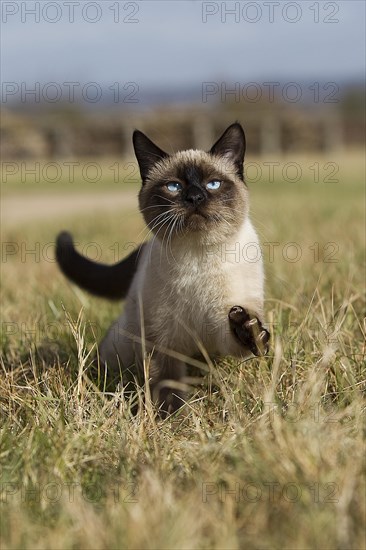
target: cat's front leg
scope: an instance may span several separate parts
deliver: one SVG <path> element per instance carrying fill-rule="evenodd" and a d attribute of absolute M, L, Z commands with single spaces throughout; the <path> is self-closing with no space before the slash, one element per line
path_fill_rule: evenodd
<path fill-rule="evenodd" d="M 233 306 L 228 313 L 230 329 L 237 341 L 250 350 L 254 355 L 259 356 L 265 355 L 269 349 L 269 344 L 270 334 L 267 329 L 265 329 L 257 316 L 241 306 Z"/>
<path fill-rule="evenodd" d="M 150 390 L 152 399 L 158 408 L 160 416 L 164 418 L 184 406 L 186 394 L 186 386 L 184 379 L 186 372 L 186 365 L 181 361 L 161 353 L 154 353 L 150 360 L 149 370 Z"/>

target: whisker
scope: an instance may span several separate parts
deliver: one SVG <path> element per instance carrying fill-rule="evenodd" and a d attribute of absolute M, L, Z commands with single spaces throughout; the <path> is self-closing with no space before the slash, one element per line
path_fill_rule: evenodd
<path fill-rule="evenodd" d="M 172 223 L 174 222 L 175 216 L 175 214 L 169 221 L 169 222 L 165 230 L 162 240 L 162 244 L 160 254 L 160 264 L 161 262 L 161 256 L 162 252 L 164 249 L 164 243 L 165 237 L 168 231 L 171 224 Z M 167 262 L 168 260 L 168 255 L 167 257 Z M 166 253 L 166 250 L 165 251 Z"/>
<path fill-rule="evenodd" d="M 169 202 L 171 204 L 176 204 L 174 200 L 170 199 L 167 197 L 161 195 L 155 194 L 152 196 L 155 197 L 163 199 L 165 201 Z"/>
<path fill-rule="evenodd" d="M 173 211 L 169 210 L 159 214 L 145 226 L 139 234 L 138 237 L 144 232 L 142 231 L 147 231 L 149 232 L 145 235 L 144 240 L 146 240 L 151 232 L 154 230 L 155 224 L 159 218 L 162 218 L 172 212 Z M 152 223 L 153 225 L 154 226 L 150 227 Z"/>
<path fill-rule="evenodd" d="M 180 219 L 181 214 L 178 215 L 176 215 L 176 217 L 172 225 L 170 232 L 168 236 L 168 240 L 167 244 L 169 245 L 170 252 L 173 259 L 175 263 L 177 263 L 172 250 L 172 247 L 171 247 L 174 230 L 174 228 L 176 233 L 177 231 L 176 227 Z"/>
<path fill-rule="evenodd" d="M 144 208 L 140 210 L 142 212 L 148 209 L 160 207 L 165 207 L 168 205 L 164 204 L 158 204 L 154 205 L 151 205 Z"/>
<path fill-rule="evenodd" d="M 170 213 L 170 215 L 167 219 L 161 220 L 156 224 L 160 226 L 158 230 L 155 234 L 153 239 L 152 239 L 150 252 L 149 261 L 150 263 L 151 259 L 151 255 L 154 243 L 158 236 L 158 235 L 166 222 L 170 222 L 170 220 L 174 217 L 175 213 L 173 212 L 174 213 Z"/>

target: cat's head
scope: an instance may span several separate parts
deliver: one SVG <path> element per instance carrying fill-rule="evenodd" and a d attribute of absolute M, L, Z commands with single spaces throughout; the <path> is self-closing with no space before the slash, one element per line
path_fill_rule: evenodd
<path fill-rule="evenodd" d="M 133 135 L 133 142 L 142 180 L 142 186 L 139 196 L 140 209 L 149 228 L 162 240 L 169 235 L 173 239 L 190 233 L 209 242 L 220 242 L 237 231 L 248 212 L 248 192 L 243 177 L 243 166 L 245 150 L 245 134 L 239 122 L 230 125 L 208 152 L 197 150 L 187 150 L 169 155 L 156 146 L 145 134 L 136 130 Z"/>

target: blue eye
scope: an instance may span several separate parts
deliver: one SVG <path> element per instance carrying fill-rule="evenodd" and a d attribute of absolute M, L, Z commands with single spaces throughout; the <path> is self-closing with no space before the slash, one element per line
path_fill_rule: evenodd
<path fill-rule="evenodd" d="M 211 190 L 215 190 L 219 189 L 221 185 L 221 181 L 217 180 L 214 180 L 207 183 L 206 187 Z"/>
<path fill-rule="evenodd" d="M 169 191 L 173 193 L 177 193 L 178 192 L 182 189 L 182 185 L 178 182 L 169 182 L 166 186 Z"/>

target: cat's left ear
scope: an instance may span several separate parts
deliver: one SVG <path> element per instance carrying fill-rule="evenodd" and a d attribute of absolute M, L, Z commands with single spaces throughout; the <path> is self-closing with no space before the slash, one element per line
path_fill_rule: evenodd
<path fill-rule="evenodd" d="M 133 134 L 133 142 L 135 154 L 139 165 L 142 182 L 144 183 L 147 176 L 152 167 L 159 161 L 169 156 L 169 155 L 162 150 L 157 146 L 142 132 L 136 129 Z"/>
<path fill-rule="evenodd" d="M 224 159 L 227 159 L 233 163 L 237 170 L 237 175 L 243 180 L 243 165 L 246 146 L 246 142 L 244 130 L 240 124 L 237 122 L 228 127 L 219 139 L 215 143 L 210 150 L 209 153 L 213 155 L 218 156 Z"/>

